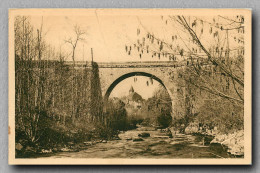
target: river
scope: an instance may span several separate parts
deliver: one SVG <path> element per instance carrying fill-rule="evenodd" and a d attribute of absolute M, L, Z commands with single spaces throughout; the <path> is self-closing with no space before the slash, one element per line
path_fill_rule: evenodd
<path fill-rule="evenodd" d="M 196 136 L 191 135 L 177 134 L 170 138 L 165 131 L 157 130 L 153 128 L 149 127 L 138 127 L 137 129 L 121 132 L 119 135 L 120 140 L 105 141 L 91 145 L 87 146 L 87 148 L 76 152 L 63 152 L 53 153 L 48 157 L 53 158 L 227 158 L 231 156 L 227 153 L 219 147 L 205 146 L 202 142 L 197 140 Z M 139 137 L 137 136 L 142 133 L 148 133 L 151 135 L 148 137 Z"/>

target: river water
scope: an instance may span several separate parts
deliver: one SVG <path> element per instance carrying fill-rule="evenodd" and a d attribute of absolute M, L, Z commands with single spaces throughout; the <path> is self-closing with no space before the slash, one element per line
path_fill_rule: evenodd
<path fill-rule="evenodd" d="M 139 128 L 120 133 L 119 136 L 120 140 L 105 141 L 88 146 L 84 149 L 77 152 L 60 152 L 51 154 L 50 158 L 228 158 L 229 154 L 222 150 L 218 147 L 206 146 L 200 141 L 196 141 L 196 136 L 180 134 L 175 135 L 171 138 L 167 136 L 167 132 L 159 130 L 149 127 L 139 127 Z M 137 136 L 142 133 L 149 133 L 151 137 L 139 137 Z"/>

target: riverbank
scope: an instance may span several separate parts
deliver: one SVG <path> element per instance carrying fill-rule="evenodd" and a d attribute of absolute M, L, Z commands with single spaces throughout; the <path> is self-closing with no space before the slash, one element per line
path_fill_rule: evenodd
<path fill-rule="evenodd" d="M 219 132 L 217 128 L 211 129 L 212 130 L 204 129 L 203 130 L 197 127 L 199 126 L 195 124 L 190 124 L 187 128 L 186 126 L 185 133 L 187 134 L 191 134 L 195 135 L 202 136 L 205 138 L 211 138 L 210 143 L 210 145 L 218 145 L 222 146 L 222 148 L 226 150 L 226 152 L 233 156 L 234 157 L 243 157 L 244 155 L 244 132 L 243 130 L 239 130 L 232 133 L 224 134 Z M 175 133 L 175 131 L 172 132 Z"/>
<path fill-rule="evenodd" d="M 16 158 L 31 158 L 44 157 L 48 157 L 56 153 L 65 152 L 77 152 L 88 149 L 91 146 L 93 146 L 99 143 L 107 143 L 107 140 L 97 139 L 99 140 L 92 140 L 79 143 L 69 142 L 67 144 L 61 145 L 57 145 L 51 148 L 45 148 L 35 145 L 37 146 L 24 146 L 19 143 L 16 143 L 15 147 L 16 151 Z M 110 140 L 119 140 L 119 138 L 117 136 Z"/>
<path fill-rule="evenodd" d="M 211 140 L 212 145 L 214 143 L 218 143 L 227 147 L 227 152 L 233 155 L 240 156 L 240 157 L 244 156 L 244 131 L 242 130 L 232 133 L 228 134 L 220 134 L 216 135 L 212 141 Z"/>

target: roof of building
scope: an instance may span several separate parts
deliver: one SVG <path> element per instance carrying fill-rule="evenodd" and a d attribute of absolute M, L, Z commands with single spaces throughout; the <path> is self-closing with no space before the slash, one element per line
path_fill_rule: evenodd
<path fill-rule="evenodd" d="M 133 94 L 134 90 L 134 89 L 132 85 L 129 90 L 129 92 L 132 92 Z"/>
<path fill-rule="evenodd" d="M 128 100 L 138 102 L 138 101 L 142 101 L 144 99 L 140 96 L 142 95 L 137 94 L 139 93 L 134 92 L 130 94 L 129 94 L 128 98 L 127 96 Z"/>

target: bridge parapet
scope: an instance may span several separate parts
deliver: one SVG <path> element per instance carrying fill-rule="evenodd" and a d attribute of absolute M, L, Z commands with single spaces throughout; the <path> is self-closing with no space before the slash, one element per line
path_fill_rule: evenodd
<path fill-rule="evenodd" d="M 184 66 L 188 63 L 185 61 L 180 61 L 182 62 L 176 61 L 145 61 L 143 62 L 95 62 L 98 66 L 100 68 L 147 68 L 166 67 L 179 67 Z M 76 63 L 75 61 L 75 67 L 92 67 L 92 63 L 89 61 L 84 61 L 86 62 L 81 61 L 77 61 Z M 68 65 L 73 65 L 73 62 L 71 61 L 66 61 L 65 64 Z"/>

